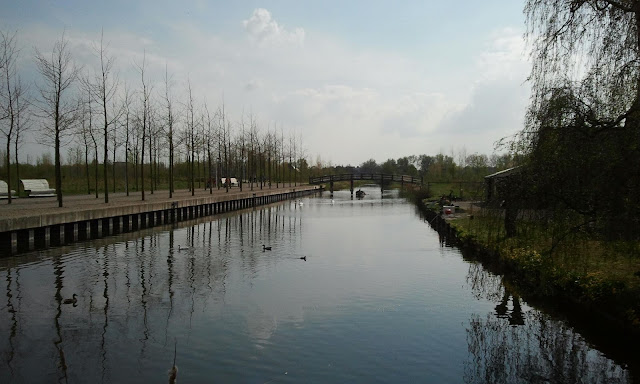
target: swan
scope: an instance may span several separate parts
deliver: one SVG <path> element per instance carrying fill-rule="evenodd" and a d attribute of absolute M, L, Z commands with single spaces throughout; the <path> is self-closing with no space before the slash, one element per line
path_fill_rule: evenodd
<path fill-rule="evenodd" d="M 77 302 L 77 295 L 74 293 L 70 299 L 65 299 L 63 302 L 63 304 L 74 304 L 74 306 Z"/>
<path fill-rule="evenodd" d="M 263 251 L 270 251 L 272 250 L 272 246 L 265 246 L 263 243 Z"/>

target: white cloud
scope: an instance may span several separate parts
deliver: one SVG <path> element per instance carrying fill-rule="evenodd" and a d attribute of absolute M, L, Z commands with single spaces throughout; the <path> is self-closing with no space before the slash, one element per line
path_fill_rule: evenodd
<path fill-rule="evenodd" d="M 296 28 L 292 31 L 289 31 L 272 19 L 271 14 L 267 9 L 259 8 L 254 10 L 250 18 L 243 21 L 243 25 L 250 38 L 260 44 L 271 44 L 275 45 L 290 44 L 303 46 L 305 38 L 305 32 L 303 28 Z"/>
<path fill-rule="evenodd" d="M 378 161 L 414 154 L 434 154 L 453 143 L 466 146 L 469 152 L 490 153 L 494 143 L 508 132 L 520 129 L 527 97 L 526 86 L 521 86 L 529 69 L 522 56 L 522 40 L 515 30 L 500 30 L 487 42 L 485 51 L 460 61 L 471 63 L 459 71 L 441 69 L 434 71 L 417 57 L 379 47 L 361 47 L 319 31 L 306 37 L 303 28 L 293 30 L 283 27 L 266 9 L 257 9 L 243 22 L 244 30 L 238 28 L 239 17 L 233 29 L 225 33 L 209 30 L 200 25 L 179 20 L 165 26 L 165 34 L 137 33 L 130 30 L 104 30 L 110 51 L 116 58 L 120 79 L 128 79 L 130 88 L 138 89 L 140 80 L 133 64 L 141 62 L 142 54 L 146 51 L 149 79 L 155 86 L 155 93 L 162 91 L 165 63 L 174 80 L 173 92 L 177 102 L 182 100 L 187 77 L 191 79 L 197 103 L 207 102 L 210 110 L 215 110 L 223 101 L 232 121 L 239 122 L 242 112 L 251 111 L 263 132 L 276 126 L 302 137 L 309 158 L 314 159 L 318 154 L 336 164 L 358 164 L 372 157 Z M 73 44 L 73 57 L 84 63 L 86 70 L 93 70 L 96 60 L 89 48 L 100 39 L 100 30 L 69 30 L 68 35 Z M 50 48 L 60 32 L 29 25 L 26 46 L 37 45 Z M 256 49 L 256 44 L 262 47 L 275 49 Z"/>
<path fill-rule="evenodd" d="M 483 80 L 490 80 L 500 78 L 507 78 L 511 80 L 515 80 L 524 81 L 529 70 L 525 55 L 525 42 L 521 33 L 515 29 L 509 28 L 505 28 L 493 33 L 488 49 L 480 55 L 477 61 L 477 65 L 482 74 Z"/>
<path fill-rule="evenodd" d="M 528 103 L 529 88 L 525 81 L 529 71 L 529 65 L 524 56 L 524 42 L 522 36 L 514 29 L 505 29 L 495 33 L 486 51 L 479 55 L 476 63 L 478 79 L 472 85 L 469 100 L 457 109 L 450 111 L 437 128 L 438 136 L 443 137 L 449 137 L 456 142 L 464 141 L 471 152 L 489 153 L 494 147 L 494 143 L 504 137 L 509 136 L 523 128 L 525 110 Z"/>

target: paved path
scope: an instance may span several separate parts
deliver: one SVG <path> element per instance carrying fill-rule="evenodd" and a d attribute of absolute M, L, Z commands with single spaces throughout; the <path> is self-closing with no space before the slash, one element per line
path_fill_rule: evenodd
<path fill-rule="evenodd" d="M 189 201 L 196 199 L 212 199 L 216 201 L 223 201 L 251 197 L 254 193 L 258 196 L 285 192 L 294 189 L 300 190 L 318 188 L 314 186 L 304 185 L 299 184 L 295 186 L 287 183 L 285 188 L 281 183 L 277 189 L 273 184 L 271 188 L 255 186 L 252 191 L 248 186 L 244 186 L 242 192 L 238 187 L 230 188 L 228 192 L 224 189 L 214 189 L 212 194 L 207 190 L 197 189 L 194 197 L 189 190 L 178 190 L 174 193 L 173 198 L 169 198 L 168 190 L 155 191 L 152 195 L 149 191 L 145 191 L 145 200 L 142 201 L 140 192 L 131 192 L 129 196 L 124 193 L 109 193 L 109 203 L 104 204 L 104 196 L 102 193 L 96 200 L 95 195 L 75 195 L 63 197 L 63 207 L 58 207 L 56 197 L 41 197 L 13 199 L 11 204 L 7 204 L 7 200 L 0 200 L 0 228 L 3 222 L 30 217 L 48 215 L 63 215 L 82 211 L 95 210 L 152 204 L 158 204 L 174 202 Z"/>

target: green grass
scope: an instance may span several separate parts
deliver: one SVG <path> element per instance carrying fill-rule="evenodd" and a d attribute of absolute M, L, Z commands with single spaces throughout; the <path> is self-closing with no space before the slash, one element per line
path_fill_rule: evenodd
<path fill-rule="evenodd" d="M 450 192 L 454 196 L 466 200 L 471 200 L 473 201 L 482 200 L 484 196 L 484 187 L 483 183 L 473 182 L 425 182 L 425 186 L 429 189 L 430 195 L 435 198 L 438 198 L 442 196 L 449 196 Z"/>
<path fill-rule="evenodd" d="M 503 217 L 496 211 L 477 208 L 473 211 L 456 219 L 452 219 L 448 222 L 455 230 L 459 240 L 476 248 L 485 249 L 498 256 L 499 260 L 515 273 L 519 282 L 530 292 L 541 295 L 560 296 L 568 300 L 605 311 L 633 329 L 640 332 L 640 244 L 636 242 L 599 240 L 587 232 L 570 232 L 565 225 L 546 223 L 539 220 L 518 220 L 518 235 L 509 239 L 505 235 Z"/>

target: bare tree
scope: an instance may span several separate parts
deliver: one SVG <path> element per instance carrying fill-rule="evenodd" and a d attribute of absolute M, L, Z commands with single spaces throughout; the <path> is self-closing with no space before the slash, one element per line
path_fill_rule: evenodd
<path fill-rule="evenodd" d="M 218 126 L 219 140 L 222 147 L 223 162 L 224 166 L 222 173 L 225 179 L 224 182 L 227 193 L 229 191 L 230 177 L 231 168 L 230 164 L 231 160 L 230 151 L 230 138 L 231 124 L 228 120 L 226 115 L 224 100 L 219 110 L 218 115 Z"/>
<path fill-rule="evenodd" d="M 8 195 L 8 204 L 12 203 L 11 186 L 11 158 L 10 148 L 13 137 L 17 129 L 20 114 L 24 111 L 26 104 L 22 103 L 22 111 L 20 107 L 19 99 L 23 96 L 24 91 L 17 72 L 17 62 L 19 51 L 16 46 L 16 33 L 6 33 L 0 31 L 0 68 L 1 72 L 0 103 L 0 131 L 6 138 L 6 159 L 7 173 Z"/>
<path fill-rule="evenodd" d="M 157 118 L 151 102 L 148 103 L 147 121 L 148 145 L 149 165 L 150 193 L 154 195 L 154 171 L 154 149 L 155 139 L 157 135 L 158 128 L 157 127 Z"/>
<path fill-rule="evenodd" d="M 280 167 L 280 154 L 281 152 L 279 146 L 280 141 L 279 141 L 277 133 L 277 124 L 274 123 L 274 129 L 273 133 L 269 131 L 266 133 L 265 142 L 268 144 L 266 148 L 268 152 L 268 156 L 269 178 L 271 179 L 272 175 L 271 172 L 272 168 L 275 174 L 274 177 L 276 181 L 276 187 L 279 188 L 281 182 L 284 183 L 282 175 L 282 167 Z"/>
<path fill-rule="evenodd" d="M 241 125 L 240 140 L 239 144 L 240 148 L 240 163 L 241 169 L 240 190 L 242 191 L 243 186 L 243 182 L 246 178 L 247 166 L 248 160 L 246 140 L 250 130 L 250 125 L 245 127 L 244 113 L 242 114 Z"/>
<path fill-rule="evenodd" d="M 281 135 L 280 144 L 281 147 L 280 151 L 282 157 L 281 170 L 281 174 L 283 187 L 284 187 L 285 181 L 285 171 L 284 166 L 286 158 L 285 146 L 285 142 L 283 130 L 282 125 L 280 131 Z"/>
<path fill-rule="evenodd" d="M 144 177 L 144 159 L 146 138 L 148 130 L 149 122 L 150 99 L 151 87 L 148 83 L 148 81 L 145 77 L 146 51 L 143 56 L 143 60 L 141 65 L 137 65 L 137 67 L 141 77 L 142 90 L 141 99 L 142 103 L 141 107 L 142 111 L 141 110 L 142 118 L 140 119 L 141 137 L 140 136 L 141 143 L 141 161 L 140 168 L 141 190 L 141 197 L 143 201 L 145 200 Z"/>
<path fill-rule="evenodd" d="M 190 79 L 187 82 L 187 102 L 185 106 L 185 116 L 187 140 L 187 146 L 189 154 L 189 183 L 192 196 L 195 195 L 195 181 L 194 177 L 195 167 L 194 163 L 195 159 L 196 132 L 195 111 L 195 107 Z"/>
<path fill-rule="evenodd" d="M 133 120 L 133 128 L 132 132 L 133 136 L 132 147 L 132 161 L 134 165 L 133 169 L 134 171 L 134 183 L 136 192 L 140 191 L 139 183 L 140 181 L 139 177 L 140 167 L 140 145 L 142 136 L 143 114 L 142 107 L 138 106 L 137 110 L 135 112 Z"/>
<path fill-rule="evenodd" d="M 294 132 L 290 134 L 289 141 L 289 162 L 288 166 L 289 170 L 289 187 L 291 187 L 292 176 L 293 166 L 293 159 L 295 159 L 295 147 L 296 143 L 295 138 L 295 132 Z"/>
<path fill-rule="evenodd" d="M 98 177 L 99 170 L 98 137 L 93 125 L 93 112 L 91 100 L 91 97 L 89 96 L 86 103 L 88 115 L 88 120 L 87 131 L 93 145 L 94 155 L 94 191 L 96 200 L 99 196 L 99 175 Z"/>
<path fill-rule="evenodd" d="M 93 81 L 87 80 L 87 86 L 93 99 L 97 103 L 103 118 L 102 132 L 103 140 L 103 167 L 104 199 L 105 203 L 109 203 L 108 172 L 108 156 L 109 134 L 110 131 L 119 117 L 119 111 L 109 111 L 110 104 L 113 105 L 113 100 L 117 90 L 118 82 L 117 77 L 113 74 L 114 58 L 113 56 L 108 55 L 107 48 L 104 43 L 104 34 L 102 30 L 100 44 L 101 45 L 94 47 L 95 53 L 101 63 Z"/>
<path fill-rule="evenodd" d="M 90 132 L 91 128 L 91 120 L 90 105 L 87 101 L 86 104 L 83 100 L 79 100 L 80 105 L 78 108 L 80 112 L 79 117 L 80 122 L 78 136 L 82 137 L 82 143 L 84 147 L 85 167 L 85 173 L 87 184 L 87 194 L 91 194 L 90 176 L 89 157 L 89 147 L 91 142 L 92 136 Z"/>
<path fill-rule="evenodd" d="M 94 124 L 94 109 L 92 91 L 90 82 L 86 79 L 81 80 L 83 96 L 79 97 L 77 114 L 80 124 L 76 127 L 81 130 L 83 135 L 84 140 L 87 145 L 87 148 L 85 160 L 88 161 L 88 145 L 92 145 L 93 155 L 94 183 L 94 189 L 95 199 L 99 198 L 99 152 L 100 136 L 96 126 Z M 89 190 L 89 172 L 87 168 L 87 183 Z"/>
<path fill-rule="evenodd" d="M 208 173 L 206 176 L 207 183 L 211 195 L 213 191 L 212 168 L 212 148 L 214 137 L 214 132 L 215 128 L 206 101 L 204 104 L 204 122 L 203 124 L 205 137 L 206 151 L 208 167 Z"/>
<path fill-rule="evenodd" d="M 112 143 L 111 149 L 112 153 L 112 190 L 114 194 L 116 191 L 116 157 L 117 149 L 120 147 L 121 143 L 118 133 L 118 128 L 120 125 L 119 120 L 121 116 L 118 116 L 118 120 L 114 122 L 113 126 Z M 116 111 L 120 109 L 121 105 L 117 105 L 114 99 L 112 110 Z"/>
<path fill-rule="evenodd" d="M 73 63 L 71 53 L 68 47 L 68 43 L 63 32 L 60 40 L 55 43 L 52 51 L 48 57 L 36 48 L 36 65 L 44 80 L 39 89 L 40 96 L 39 105 L 44 118 L 43 127 L 43 133 L 48 140 L 53 142 L 55 154 L 55 184 L 57 196 L 58 206 L 63 207 L 60 148 L 62 144 L 62 140 L 72 127 L 76 120 L 77 104 L 71 100 L 67 95 L 78 76 L 79 68 Z"/>
<path fill-rule="evenodd" d="M 265 156 L 264 161 L 265 163 L 266 173 L 263 169 L 263 179 L 264 179 L 265 174 L 268 180 L 268 184 L 269 188 L 271 187 L 272 177 L 272 156 L 275 155 L 274 151 L 273 140 L 274 136 L 273 136 L 268 132 L 264 137 L 263 141 L 264 155 Z"/>
<path fill-rule="evenodd" d="M 124 153 L 125 177 L 125 191 L 127 196 L 129 196 L 129 160 L 132 118 L 131 107 L 132 98 L 129 90 L 125 82 L 124 92 L 121 109 L 122 113 L 122 118 L 121 122 L 123 130 L 122 133 L 123 137 L 121 141 L 124 145 L 125 155 Z"/>
<path fill-rule="evenodd" d="M 28 112 L 32 101 L 26 96 L 28 93 L 28 87 L 23 86 L 20 76 L 18 76 L 15 82 L 14 92 L 15 102 L 15 109 L 14 144 L 14 160 L 16 167 L 16 177 L 17 183 L 16 187 L 18 195 L 20 194 L 20 171 L 19 150 L 23 142 L 23 134 L 31 129 L 31 119 Z"/>
<path fill-rule="evenodd" d="M 256 153 L 258 146 L 258 127 L 256 122 L 252 113 L 251 113 L 249 117 L 249 144 L 248 167 L 249 167 L 248 174 L 250 181 L 250 189 L 253 190 L 254 185 L 257 175 L 257 165 L 256 161 L 258 157 Z"/>
<path fill-rule="evenodd" d="M 164 123 L 165 132 L 169 147 L 169 197 L 172 198 L 175 190 L 174 181 L 175 177 L 174 172 L 174 144 L 175 126 L 176 122 L 173 107 L 173 101 L 170 87 L 171 79 L 168 75 L 167 67 L 165 64 L 165 93 L 164 97 L 165 109 Z"/>

